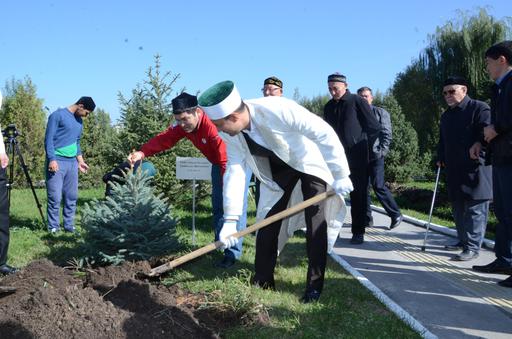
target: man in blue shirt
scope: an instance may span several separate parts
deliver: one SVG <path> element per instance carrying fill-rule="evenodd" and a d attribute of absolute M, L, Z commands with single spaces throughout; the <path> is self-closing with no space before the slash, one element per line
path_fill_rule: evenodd
<path fill-rule="evenodd" d="M 48 204 L 47 210 L 48 220 L 48 230 L 52 233 L 56 233 L 60 228 L 59 212 L 62 199 L 64 204 L 63 211 L 63 228 L 69 232 L 74 232 L 74 218 L 78 196 L 78 170 L 85 174 L 89 167 L 84 161 L 80 147 L 80 138 L 82 131 L 82 119 L 95 109 L 95 103 L 91 97 L 81 97 L 77 102 L 66 108 L 59 109 L 51 114 L 48 119 L 45 140 L 46 159 L 47 163 L 46 176 L 46 181 Z"/>

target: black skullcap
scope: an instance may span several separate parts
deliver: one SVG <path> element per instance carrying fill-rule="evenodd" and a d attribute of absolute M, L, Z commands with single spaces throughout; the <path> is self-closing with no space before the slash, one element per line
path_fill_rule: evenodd
<path fill-rule="evenodd" d="M 84 109 L 85 109 L 91 112 L 95 110 L 96 105 L 92 98 L 88 96 L 82 96 L 75 104 L 77 105 L 82 104 Z"/>
<path fill-rule="evenodd" d="M 346 83 L 346 77 L 343 75 L 337 72 L 328 76 L 328 82 L 341 82 Z"/>
<path fill-rule="evenodd" d="M 281 80 L 274 76 L 273 76 L 264 80 L 264 85 L 274 85 L 280 88 L 283 88 L 283 84 Z"/>
<path fill-rule="evenodd" d="M 454 85 L 462 85 L 468 87 L 468 83 L 465 78 L 458 76 L 453 76 L 449 77 L 444 81 L 443 86 Z"/>
<path fill-rule="evenodd" d="M 173 113 L 178 114 L 191 109 L 195 108 L 198 104 L 197 97 L 189 94 L 185 92 L 184 92 L 172 100 Z"/>

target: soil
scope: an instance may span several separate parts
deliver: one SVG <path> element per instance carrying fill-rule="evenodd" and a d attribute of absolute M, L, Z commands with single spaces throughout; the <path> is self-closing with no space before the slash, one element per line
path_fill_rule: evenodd
<path fill-rule="evenodd" d="M 188 293 L 174 286 L 168 287 L 141 278 L 140 272 L 148 272 L 150 268 L 148 262 L 129 263 L 86 271 L 85 277 L 76 270 L 59 267 L 44 259 L 32 263 L 15 274 L 7 276 L 0 281 L 0 286 L 17 288 L 14 293 L 0 293 L 0 337 L 5 338 L 170 338 L 217 338 L 223 329 L 243 322 L 243 317 L 224 310 L 206 312 L 201 306 L 206 296 Z"/>

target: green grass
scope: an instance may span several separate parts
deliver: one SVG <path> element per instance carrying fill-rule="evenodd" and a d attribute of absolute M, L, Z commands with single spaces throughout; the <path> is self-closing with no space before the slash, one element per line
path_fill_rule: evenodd
<path fill-rule="evenodd" d="M 174 284 L 194 292 L 205 293 L 209 298 L 203 305 L 208 312 L 227 308 L 240 316 L 257 313 L 262 314 L 268 313 L 270 321 L 264 324 L 249 321 L 252 317 L 247 317 L 244 324 L 229 328 L 220 335 L 229 338 L 334 338 L 338 337 L 385 338 L 419 338 L 416 333 L 389 311 L 352 277 L 329 258 L 324 289 L 320 303 L 305 305 L 300 303 L 299 299 L 304 291 L 307 266 L 304 236 L 299 233 L 289 241 L 280 257 L 276 272 L 276 291 L 261 290 L 250 286 L 250 277 L 253 271 L 255 248 L 255 238 L 252 234 L 245 238 L 243 256 L 235 266 L 226 270 L 218 270 L 213 264 L 222 258 L 222 252 L 212 252 L 183 265 L 163 276 L 163 284 Z M 9 253 L 9 263 L 21 267 L 35 259 L 45 257 L 61 263 L 80 255 L 80 237 L 63 233 L 52 237 L 38 221 L 39 214 L 29 190 L 16 190 L 12 196 L 12 213 L 11 243 Z M 196 215 L 196 247 L 210 243 L 213 239 L 209 203 L 198 204 Z M 175 211 L 175 216 L 180 217 L 177 231 L 188 247 L 194 247 L 191 243 L 191 213 L 187 211 Z M 93 190 L 81 190 L 78 206 L 79 213 L 84 203 L 103 196 L 103 189 Z M 253 205 L 249 214 L 249 225 L 254 223 L 255 213 Z M 37 191 L 46 209 L 44 191 Z M 80 217 L 77 213 L 77 227 L 80 231 Z"/>

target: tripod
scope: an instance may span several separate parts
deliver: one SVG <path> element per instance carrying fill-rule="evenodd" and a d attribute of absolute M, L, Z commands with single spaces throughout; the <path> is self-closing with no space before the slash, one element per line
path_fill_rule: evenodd
<path fill-rule="evenodd" d="M 37 196 L 31 179 L 22 154 L 19 147 L 16 137 L 21 134 L 16 130 L 16 126 L 14 124 L 10 124 L 2 133 L 7 139 L 6 145 L 7 153 L 10 157 L 9 171 L 8 190 L 8 202 L 10 207 L 11 192 L 14 178 L 14 171 L 15 155 L 18 155 L 19 160 L 27 181 L 30 187 L 37 206 L 44 226 L 45 222 L 44 215 L 42 211 L 42 207 Z"/>

